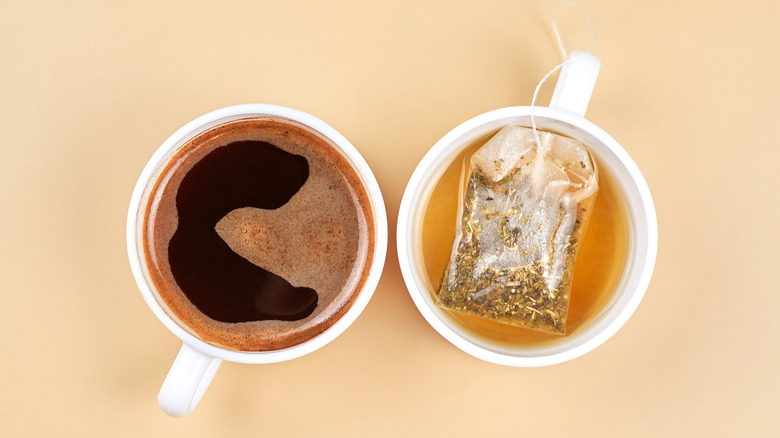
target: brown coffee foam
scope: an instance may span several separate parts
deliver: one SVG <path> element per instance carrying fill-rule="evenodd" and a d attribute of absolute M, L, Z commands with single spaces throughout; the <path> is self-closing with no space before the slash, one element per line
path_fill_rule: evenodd
<path fill-rule="evenodd" d="M 177 150 L 159 173 L 150 194 L 145 216 L 144 245 L 147 267 L 160 299 L 171 314 L 189 331 L 207 342 L 226 348 L 248 351 L 278 350 L 305 342 L 328 329 L 352 306 L 368 275 L 374 246 L 374 223 L 368 196 L 359 177 L 350 164 L 323 136 L 294 122 L 279 118 L 261 117 L 231 122 L 214 127 L 190 140 Z M 319 293 L 318 305 L 309 317 L 296 321 L 280 321 L 276 320 L 233 323 L 218 322 L 204 314 L 190 302 L 175 282 L 168 261 L 168 245 L 178 225 L 175 197 L 183 177 L 203 157 L 218 148 L 242 140 L 266 141 L 285 151 L 306 157 L 309 165 L 309 177 L 303 187 L 283 206 L 275 210 L 264 210 L 250 207 L 234 210 L 217 223 L 216 231 L 234 251 L 253 263 L 284 278 L 296 287 L 310 287 Z"/>

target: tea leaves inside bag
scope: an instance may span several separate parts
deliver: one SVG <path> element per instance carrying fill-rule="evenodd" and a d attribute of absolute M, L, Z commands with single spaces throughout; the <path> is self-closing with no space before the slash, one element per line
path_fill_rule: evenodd
<path fill-rule="evenodd" d="M 438 304 L 447 309 L 486 318 L 501 323 L 557 334 L 565 333 L 574 265 L 580 241 L 598 190 L 598 172 L 587 148 L 577 140 L 547 132 L 539 132 L 539 146 L 531 129 L 517 126 L 506 126 L 470 157 L 471 165 L 461 193 L 460 220 L 456 233 L 450 260 L 445 270 L 438 296 Z"/>

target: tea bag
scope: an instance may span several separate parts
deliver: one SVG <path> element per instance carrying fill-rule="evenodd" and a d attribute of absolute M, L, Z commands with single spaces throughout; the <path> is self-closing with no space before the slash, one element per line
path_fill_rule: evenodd
<path fill-rule="evenodd" d="M 505 126 L 471 157 L 470 170 L 461 189 L 460 221 L 457 228 L 450 260 L 444 274 L 438 297 L 438 304 L 444 308 L 485 318 L 501 323 L 557 334 L 565 334 L 571 285 L 576 254 L 598 190 L 598 172 L 587 148 L 580 142 L 563 136 L 538 130 L 539 145 L 532 129 L 518 126 Z"/>

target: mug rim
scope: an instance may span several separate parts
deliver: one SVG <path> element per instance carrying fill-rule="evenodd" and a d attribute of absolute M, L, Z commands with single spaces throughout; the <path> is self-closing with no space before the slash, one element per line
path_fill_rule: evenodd
<path fill-rule="evenodd" d="M 273 104 L 241 104 L 218 109 L 205 114 L 189 122 L 169 136 L 158 148 L 146 164 L 135 185 L 128 212 L 126 235 L 128 254 L 134 278 L 146 303 L 164 326 L 183 342 L 203 354 L 229 361 L 254 364 L 280 362 L 296 358 L 312 352 L 326 345 L 345 331 L 363 311 L 372 297 L 381 276 L 386 258 L 388 239 L 387 215 L 381 191 L 374 174 L 358 150 L 338 131 L 317 117 L 299 110 Z M 346 157 L 359 176 L 367 192 L 375 223 L 374 250 L 371 256 L 372 264 L 365 282 L 357 297 L 348 311 L 323 332 L 304 342 L 284 349 L 265 351 L 243 351 L 224 348 L 205 342 L 183 328 L 162 308 L 146 279 L 137 237 L 139 209 L 147 186 L 166 157 L 176 147 L 190 138 L 211 127 L 230 121 L 263 116 L 279 117 L 303 124 L 331 140 Z"/>
<path fill-rule="evenodd" d="M 497 109 L 474 117 L 462 123 L 447 133 L 433 145 L 416 167 L 405 189 L 399 210 L 397 229 L 397 250 L 401 272 L 409 292 L 417 308 L 429 324 L 448 341 L 471 356 L 496 364 L 520 367 L 534 367 L 551 365 L 571 360 L 595 349 L 616 333 L 627 321 L 637 308 L 647 289 L 654 268 L 657 251 L 657 218 L 649 188 L 639 168 L 620 144 L 595 124 L 576 114 L 562 110 L 546 107 L 513 106 Z M 593 336 L 583 342 L 563 351 L 533 356 L 515 356 L 488 349 L 467 339 L 448 326 L 430 307 L 423 295 L 431 293 L 418 282 L 418 270 L 414 266 L 417 259 L 413 253 L 413 223 L 424 197 L 420 188 L 427 173 L 438 164 L 439 160 L 454 149 L 462 150 L 455 142 L 472 131 L 501 119 L 532 116 L 539 118 L 547 118 L 568 124 L 594 137 L 611 151 L 629 174 L 640 199 L 641 205 L 645 213 L 647 238 L 647 248 L 641 255 L 644 265 L 628 301 L 609 323 L 599 328 Z"/>

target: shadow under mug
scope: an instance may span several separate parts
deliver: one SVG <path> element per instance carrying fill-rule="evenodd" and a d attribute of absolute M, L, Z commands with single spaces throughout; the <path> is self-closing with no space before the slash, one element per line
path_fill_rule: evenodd
<path fill-rule="evenodd" d="M 251 364 L 275 363 L 296 358 L 312 352 L 324 346 L 346 330 L 366 307 L 379 281 L 386 257 L 388 233 L 385 206 L 379 186 L 369 166 L 354 146 L 333 128 L 315 117 L 300 111 L 280 106 L 264 104 L 247 104 L 223 108 L 199 117 L 178 130 L 163 143 L 148 162 L 137 183 L 131 199 L 127 224 L 127 245 L 131 268 L 143 298 L 160 321 L 183 342 L 182 346 L 164 382 L 158 397 L 158 401 L 163 410 L 170 415 L 180 417 L 188 415 L 198 403 L 223 360 Z M 146 201 L 157 173 L 174 153 L 191 138 L 208 129 L 227 122 L 260 116 L 273 116 L 298 122 L 323 135 L 348 161 L 356 171 L 368 194 L 374 219 L 375 241 L 371 267 L 365 283 L 350 309 L 335 323 L 322 333 L 303 343 L 284 349 L 272 351 L 252 352 L 229 350 L 207 343 L 198 338 L 169 312 L 159 297 L 149 276 L 143 252 L 142 231 Z"/>
<path fill-rule="evenodd" d="M 522 367 L 545 366 L 567 361 L 587 353 L 603 343 L 622 327 L 637 307 L 649 285 L 657 252 L 657 219 L 650 191 L 638 167 L 621 145 L 604 131 L 583 117 L 593 89 L 600 65 L 598 58 L 588 52 L 572 52 L 569 62 L 562 69 L 550 107 L 509 107 L 482 114 L 461 124 L 438 141 L 423 158 L 412 175 L 403 196 L 398 217 L 397 240 L 399 263 L 405 283 L 416 306 L 431 326 L 450 342 L 465 352 L 480 359 L 497 364 Z M 579 140 L 590 149 L 601 169 L 605 168 L 614 178 L 619 194 L 625 206 L 628 225 L 628 253 L 620 281 L 606 306 L 572 333 L 546 343 L 510 346 L 491 342 L 468 331 L 448 312 L 436 305 L 435 293 L 427 275 L 422 252 L 422 226 L 426 208 L 437 183 L 456 157 L 476 141 L 510 124 L 532 127 L 532 113 L 538 129 L 555 132 Z"/>

